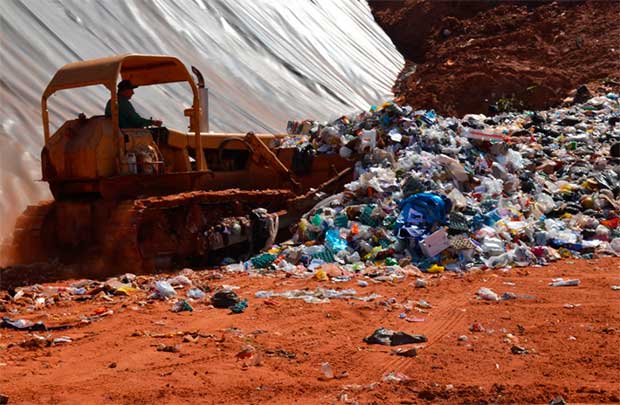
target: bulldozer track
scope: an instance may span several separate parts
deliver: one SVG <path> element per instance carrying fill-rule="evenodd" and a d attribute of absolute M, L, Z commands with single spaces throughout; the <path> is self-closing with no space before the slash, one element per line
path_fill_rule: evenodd
<path fill-rule="evenodd" d="M 465 313 L 458 308 L 448 308 L 439 312 L 432 317 L 436 320 L 432 320 L 424 327 L 419 327 L 412 333 L 419 334 L 424 334 L 428 340 L 427 342 L 416 346 L 420 347 L 424 350 L 426 350 L 461 325 L 465 317 Z M 410 358 L 395 356 L 385 363 L 381 369 L 381 374 L 393 371 L 401 371 L 406 373 L 414 365 L 415 358 Z"/>
<path fill-rule="evenodd" d="M 452 332 L 463 328 L 466 324 L 466 306 L 468 302 L 474 296 L 475 290 L 470 293 L 464 293 L 454 297 L 445 299 L 435 305 L 437 309 L 432 309 L 424 323 L 416 324 L 415 329 L 411 333 L 426 335 L 428 342 L 418 345 L 422 351 L 428 350 L 443 338 Z M 413 371 L 416 364 L 416 358 L 394 357 L 381 368 L 381 376 L 387 372 L 400 371 L 406 374 Z M 489 288 L 495 286 L 498 282 L 498 278 L 492 278 L 486 284 Z"/>
<path fill-rule="evenodd" d="M 45 201 L 36 205 L 28 206 L 26 210 L 18 217 L 12 239 L 8 254 L 9 259 L 18 256 L 27 257 L 34 261 L 45 260 L 46 246 L 49 236 L 45 232 L 45 223 L 54 208 L 54 201 Z"/>
<path fill-rule="evenodd" d="M 154 197 L 124 202 L 116 208 L 107 226 L 102 252 L 104 257 L 113 258 L 118 266 L 140 273 L 154 271 L 158 266 L 158 257 L 173 257 L 196 254 L 206 254 L 210 229 L 222 221 L 234 217 L 245 218 L 252 208 L 262 207 L 270 211 L 283 207 L 283 203 L 290 197 L 290 190 L 265 190 L 257 191 L 227 190 L 225 191 L 201 191 L 184 193 L 163 197 Z"/>
<path fill-rule="evenodd" d="M 83 239 L 70 246 L 61 246 L 56 235 L 67 226 L 63 213 L 72 211 L 53 201 L 29 207 L 19 218 L 10 249 L 17 263 L 28 264 L 60 257 L 65 263 L 81 265 L 83 276 L 104 277 L 123 272 L 146 273 L 159 269 L 161 257 L 169 262 L 176 259 L 180 262 L 191 256 L 207 256 L 209 249 L 209 232 L 227 220 L 241 219 L 249 224 L 248 214 L 255 208 L 264 208 L 269 212 L 285 212 L 286 204 L 293 196 L 292 191 L 274 189 L 255 191 L 233 189 L 222 191 L 196 191 L 165 196 L 123 201 L 106 206 L 95 200 L 87 211 L 94 217 L 98 216 L 104 219 L 90 221 L 89 235 L 85 236 L 78 232 L 74 234 Z"/>

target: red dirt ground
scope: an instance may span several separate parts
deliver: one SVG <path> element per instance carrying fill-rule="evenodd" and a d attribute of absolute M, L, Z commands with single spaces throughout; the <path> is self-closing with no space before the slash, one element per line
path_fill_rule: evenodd
<path fill-rule="evenodd" d="M 237 274 L 214 280 L 212 269 L 193 274 L 194 284 L 216 288 L 223 284 L 239 286 L 238 295 L 249 300 L 249 308 L 243 314 L 231 315 L 228 310 L 211 308 L 206 302 L 195 302 L 193 312 L 171 313 L 171 302 L 147 300 L 144 291 L 114 298 L 113 303 L 97 298 L 85 302 L 66 301 L 29 313 L 24 307 L 11 302 L 0 307 L 2 316 L 44 321 L 48 325 L 74 325 L 66 330 L 47 332 L 23 332 L 0 328 L 0 393 L 9 396 L 9 404 L 49 404 L 104 403 L 118 404 L 187 403 L 362 403 L 385 404 L 449 403 L 547 403 L 560 394 L 568 403 L 599 403 L 620 402 L 620 291 L 611 290 L 611 285 L 620 285 L 620 259 L 605 258 L 587 261 L 570 259 L 544 267 L 429 276 L 429 288 L 417 289 L 412 286 L 415 276 L 397 284 L 369 282 L 369 287 L 359 287 L 355 280 L 344 283 L 276 277 L 252 277 Z M 276 298 L 273 306 L 253 295 L 258 290 L 313 289 L 318 286 L 330 288 L 356 288 L 358 295 L 381 294 L 374 302 L 335 299 L 326 305 Z M 407 358 L 391 355 L 392 347 L 365 344 L 362 339 L 380 326 L 428 336 L 428 343 L 419 345 L 417 357 Z M 427 300 L 433 307 L 426 312 L 410 311 L 409 316 L 426 318 L 424 322 L 410 323 L 398 317 L 406 300 Z M 488 287 L 500 294 L 507 291 L 527 296 L 500 302 L 480 301 L 474 296 L 480 287 Z M 74 342 L 42 347 L 19 344 L 32 339 L 33 335 L 70 336 Z M 347 371 L 348 377 L 321 381 L 321 363 L 330 362 L 336 375 Z M 547 284 L 555 277 L 580 278 L 580 287 L 552 287 Z M 92 323 L 79 323 L 80 315 L 91 315 L 101 306 L 114 312 Z M 410 377 L 408 382 L 382 382 L 383 374 L 395 371 Z M 252 359 L 236 359 L 236 354 L 248 343 L 257 350 Z M 158 344 L 179 345 L 179 353 L 157 352 Z M 531 353 L 523 355 L 511 354 L 513 344 L 526 348 Z M 484 332 L 470 332 L 469 327 L 476 322 L 483 326 Z M 186 333 L 198 337 L 197 342 L 183 342 Z M 393 296 L 398 304 L 385 304 Z M 461 335 L 467 336 L 467 341 L 458 341 Z"/>
<path fill-rule="evenodd" d="M 489 105 L 499 102 L 507 109 L 543 109 L 557 105 L 573 90 L 585 83 L 593 92 L 618 91 L 620 87 L 620 1 L 444 1 L 410 0 L 403 1 L 371 0 L 370 3 L 377 21 L 384 29 L 408 62 L 395 86 L 395 92 L 404 96 L 407 102 L 415 107 L 427 109 L 433 108 L 443 115 L 463 115 L 469 113 L 489 113 Z M 418 65 L 415 73 L 409 74 L 412 62 Z"/>

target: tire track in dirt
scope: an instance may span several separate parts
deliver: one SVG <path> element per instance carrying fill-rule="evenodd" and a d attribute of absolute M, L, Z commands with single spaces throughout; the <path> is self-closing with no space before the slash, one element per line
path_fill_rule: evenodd
<path fill-rule="evenodd" d="M 466 324 L 466 308 L 470 300 L 474 297 L 478 287 L 472 285 L 467 287 L 468 293 L 463 292 L 453 296 L 444 299 L 432 305 L 437 309 L 432 310 L 426 318 L 425 323 L 418 324 L 415 333 L 425 335 L 428 340 L 425 344 L 417 345 L 421 352 L 427 350 L 436 343 L 451 332 Z M 416 358 L 408 358 L 395 356 L 395 358 L 385 363 L 381 370 L 381 375 L 394 371 L 409 372 L 415 365 Z M 495 287 L 500 281 L 496 276 L 483 283 L 488 288 Z M 468 290 L 472 287 L 472 291 Z"/>
<path fill-rule="evenodd" d="M 425 327 L 421 327 L 414 333 L 425 335 L 428 339 L 427 343 L 418 345 L 412 345 L 412 347 L 417 347 L 420 351 L 424 351 L 433 345 L 443 337 L 461 325 L 465 317 L 465 313 L 459 308 L 446 308 L 433 315 L 436 320 L 430 321 Z M 381 369 L 382 375 L 387 372 L 396 371 L 402 371 L 404 372 L 414 364 L 415 358 L 410 358 L 394 356 L 391 361 L 387 361 Z"/>

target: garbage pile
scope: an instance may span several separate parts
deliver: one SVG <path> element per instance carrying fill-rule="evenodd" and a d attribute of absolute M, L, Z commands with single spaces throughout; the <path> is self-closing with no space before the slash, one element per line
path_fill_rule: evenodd
<path fill-rule="evenodd" d="M 391 101 L 355 116 L 343 117 L 324 125 L 315 122 L 289 123 L 289 132 L 299 135 L 285 139 L 282 146 L 295 146 L 300 150 L 314 149 L 318 153 L 339 153 L 343 158 L 356 159 L 354 179 L 342 193 L 325 198 L 302 218 L 291 241 L 273 247 L 236 268 L 251 271 L 281 270 L 297 274 L 306 272 L 320 277 L 325 267 L 339 269 L 330 278 L 382 268 L 384 273 L 400 275 L 403 268 L 414 266 L 425 272 L 464 271 L 473 268 L 498 268 L 510 266 L 543 265 L 551 261 L 570 256 L 588 258 L 598 255 L 620 255 L 620 160 L 613 149 L 620 140 L 620 104 L 617 93 L 592 98 L 585 103 L 539 112 L 504 113 L 491 117 L 471 113 L 461 119 L 438 116 L 434 111 L 418 110 Z"/>

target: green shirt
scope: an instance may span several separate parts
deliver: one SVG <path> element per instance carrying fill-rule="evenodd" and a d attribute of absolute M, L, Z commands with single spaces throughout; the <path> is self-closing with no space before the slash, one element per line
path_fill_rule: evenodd
<path fill-rule="evenodd" d="M 152 120 L 143 118 L 137 113 L 128 98 L 119 95 L 118 99 L 119 115 L 119 128 L 143 128 L 153 124 Z M 111 117 L 111 100 L 109 100 L 106 105 L 105 110 L 105 116 L 109 118 Z"/>

